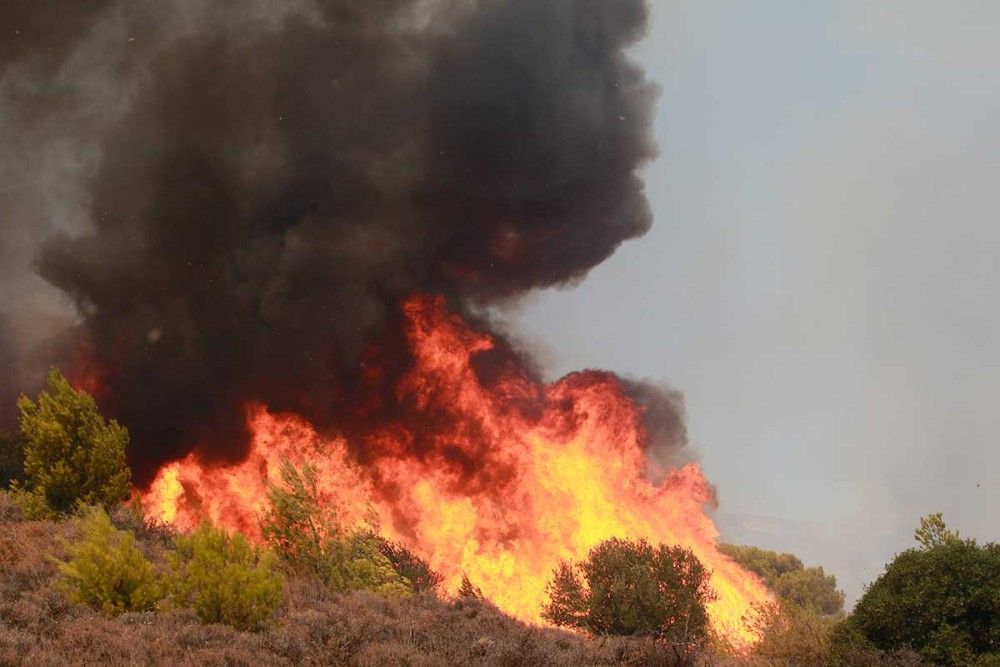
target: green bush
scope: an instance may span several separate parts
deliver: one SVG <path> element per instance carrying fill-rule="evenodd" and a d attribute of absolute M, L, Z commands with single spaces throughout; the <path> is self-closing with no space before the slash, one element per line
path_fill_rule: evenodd
<path fill-rule="evenodd" d="M 25 481 L 14 485 L 14 497 L 25 515 L 34 518 L 43 518 L 70 511 L 79 503 L 109 508 L 127 499 L 130 492 L 130 473 L 125 457 L 129 437 L 126 429 L 113 420 L 109 422 L 102 417 L 93 398 L 87 392 L 74 390 L 66 379 L 56 370 L 52 370 L 48 379 L 48 391 L 42 391 L 36 403 L 24 396 L 19 399 L 20 427 L 24 448 L 23 470 Z"/>
<path fill-rule="evenodd" d="M 914 649 L 925 659 L 936 664 L 953 665 L 991 664 L 1000 661 L 1000 544 L 978 545 L 974 540 L 961 540 L 957 534 L 947 530 L 939 514 L 923 519 L 915 537 L 923 548 L 904 551 L 888 564 L 883 575 L 868 587 L 849 618 L 839 639 L 845 643 L 864 644 L 887 653 L 907 646 Z"/>
<path fill-rule="evenodd" d="M 743 567 L 757 574 L 770 589 L 784 602 L 806 609 L 811 609 L 823 615 L 834 615 L 842 612 L 845 597 L 843 592 L 838 590 L 836 579 L 833 575 L 826 575 L 822 567 L 805 567 L 800 559 L 792 554 L 775 552 L 756 547 L 727 544 L 720 544 L 720 551 L 734 560 Z"/>
<path fill-rule="evenodd" d="M 259 628 L 274 612 L 282 600 L 282 578 L 275 570 L 275 558 L 271 553 L 254 548 L 238 533 L 231 536 L 204 522 L 190 535 L 176 537 L 176 549 L 166 555 L 171 569 L 166 582 L 172 603 L 176 606 L 191 608 L 204 622 L 225 624 L 241 629 L 250 630 Z"/>
<path fill-rule="evenodd" d="M 411 583 L 394 568 L 392 563 L 381 551 L 382 541 L 375 533 L 365 530 L 358 530 L 330 536 L 324 546 L 324 566 L 321 577 L 335 590 L 367 590 L 395 597 L 405 597 L 410 595 L 413 591 Z"/>
<path fill-rule="evenodd" d="M 335 506 L 322 497 L 318 488 L 316 468 L 308 464 L 300 471 L 286 461 L 281 466 L 281 484 L 269 487 L 269 509 L 261 519 L 262 535 L 287 566 L 298 571 L 314 574 L 335 590 L 368 590 L 395 596 L 409 595 L 414 590 L 413 583 L 397 571 L 392 560 L 383 553 L 385 541 L 372 530 L 347 529 L 338 522 Z"/>
<path fill-rule="evenodd" d="M 709 621 L 705 605 L 716 597 L 709 585 L 709 573 L 691 551 L 681 547 L 653 546 L 643 540 L 635 542 L 614 537 L 593 548 L 584 562 L 579 564 L 564 563 L 557 569 L 548 589 L 551 601 L 543 608 L 542 617 L 557 625 L 580 628 L 596 635 L 642 635 L 656 637 L 675 644 L 701 644 L 709 635 Z"/>
<path fill-rule="evenodd" d="M 68 560 L 53 559 L 62 575 L 60 586 L 71 600 L 99 609 L 110 615 L 128 611 L 143 611 L 152 609 L 162 596 L 162 588 L 154 567 L 136 547 L 131 533 L 114 528 L 108 514 L 100 507 L 87 507 L 79 521 L 81 537 L 78 541 L 65 544 Z"/>

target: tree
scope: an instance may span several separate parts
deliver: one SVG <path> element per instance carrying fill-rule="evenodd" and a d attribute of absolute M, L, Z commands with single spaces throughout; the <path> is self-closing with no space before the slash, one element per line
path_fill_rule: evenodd
<path fill-rule="evenodd" d="M 36 403 L 24 396 L 19 399 L 20 429 L 24 444 L 24 483 L 15 485 L 15 498 L 26 514 L 35 516 L 69 512 L 78 503 L 111 507 L 127 499 L 130 492 L 130 473 L 125 457 L 129 439 L 127 430 L 115 421 L 106 421 L 99 412 L 93 398 L 87 392 L 74 390 L 63 375 L 53 369 L 48 376 L 48 391 L 42 391 Z"/>
<path fill-rule="evenodd" d="M 959 531 L 952 531 L 947 528 L 944 522 L 942 513 L 934 513 L 920 519 L 920 526 L 915 530 L 914 539 L 925 549 L 929 549 L 946 544 L 960 541 Z"/>
<path fill-rule="evenodd" d="M 314 574 L 335 590 L 369 590 L 391 595 L 407 595 L 414 591 L 414 585 L 395 569 L 393 562 L 382 551 L 384 542 L 371 527 L 363 529 L 343 527 L 338 520 L 336 506 L 320 493 L 316 467 L 307 464 L 300 471 L 287 461 L 283 461 L 280 470 L 281 484 L 268 487 L 269 509 L 261 519 L 262 536 L 289 567 Z"/>
<path fill-rule="evenodd" d="M 990 543 L 982 547 L 972 540 L 961 540 L 945 527 L 938 514 L 922 521 L 915 537 L 923 548 L 904 551 L 887 566 L 883 575 L 869 586 L 848 620 L 848 634 L 859 636 L 879 650 L 890 651 L 909 645 L 929 661 L 947 665 L 985 664 L 986 659 L 1000 662 L 1000 545 Z"/>
<path fill-rule="evenodd" d="M 204 622 L 228 624 L 239 629 L 252 630 L 259 628 L 275 611 L 282 599 L 282 578 L 275 570 L 276 559 L 272 553 L 253 548 L 240 533 L 229 535 L 207 523 L 203 523 L 189 535 L 176 537 L 176 549 L 167 555 L 171 571 L 166 581 L 173 603 L 181 607 L 190 607 Z"/>
<path fill-rule="evenodd" d="M 548 588 L 550 600 L 542 610 L 543 618 L 557 625 L 579 628 L 598 635 L 640 635 L 656 637 L 674 643 L 700 644 L 708 636 L 709 624 L 706 604 L 716 597 L 709 585 L 709 573 L 690 550 L 677 546 L 653 546 L 644 540 L 635 541 L 613 538 L 599 544 L 590 551 L 586 560 L 579 564 L 564 563 L 556 570 Z"/>
<path fill-rule="evenodd" d="M 842 612 L 845 597 L 843 592 L 838 590 L 836 579 L 833 575 L 826 575 L 822 567 L 805 567 L 800 559 L 791 554 L 774 552 L 756 547 L 725 544 L 720 544 L 720 551 L 734 560 L 743 567 L 757 574 L 785 605 L 791 604 L 804 609 L 811 609 L 823 615 L 834 615 Z"/>
<path fill-rule="evenodd" d="M 162 596 L 159 578 L 153 566 L 138 549 L 130 532 L 116 529 L 107 513 L 101 507 L 87 507 L 79 521 L 82 536 L 78 541 L 64 544 L 70 558 L 65 561 L 53 558 L 62 576 L 60 586 L 71 600 L 94 607 L 110 615 L 128 611 L 149 611 Z"/>

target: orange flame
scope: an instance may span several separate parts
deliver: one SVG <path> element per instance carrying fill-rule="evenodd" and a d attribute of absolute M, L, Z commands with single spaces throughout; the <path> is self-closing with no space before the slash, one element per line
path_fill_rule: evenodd
<path fill-rule="evenodd" d="M 535 382 L 521 369 L 508 363 L 487 383 L 475 369 L 477 356 L 495 349 L 495 339 L 470 329 L 460 318 L 447 312 L 443 298 L 415 297 L 403 304 L 413 365 L 396 389 L 398 399 L 419 415 L 437 415 L 418 427 L 401 421 L 375 427 L 363 445 L 372 458 L 363 465 L 354 464 L 343 438 L 324 438 L 297 416 L 271 413 L 259 406 L 250 409 L 251 449 L 245 461 L 231 466 L 205 465 L 194 455 L 162 467 L 144 499 L 147 511 L 155 518 L 187 531 L 205 516 L 217 524 L 256 537 L 258 516 L 265 508 L 267 483 L 277 481 L 281 459 L 317 465 L 324 492 L 335 498 L 345 521 L 360 522 L 373 509 L 386 536 L 405 543 L 445 577 L 445 589 L 456 592 L 465 573 L 500 609 L 528 622 L 541 623 L 540 611 L 553 570 L 563 560 L 582 560 L 599 541 L 615 536 L 689 547 L 712 572 L 711 583 L 719 598 L 708 608 L 715 628 L 736 644 L 748 644 L 757 638 L 742 623 L 754 604 L 772 600 L 762 582 L 717 551 L 717 529 L 703 510 L 713 495 L 697 464 L 659 472 L 644 453 L 640 410 L 626 397 L 616 376 L 594 371 L 575 373 L 547 386 Z"/>

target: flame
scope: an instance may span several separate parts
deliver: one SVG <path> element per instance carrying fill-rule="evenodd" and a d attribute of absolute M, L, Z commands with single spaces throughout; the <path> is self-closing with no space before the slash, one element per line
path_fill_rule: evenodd
<path fill-rule="evenodd" d="M 209 465 L 193 454 L 162 467 L 143 500 L 151 516 L 186 531 L 205 516 L 220 525 L 258 538 L 258 517 L 265 508 L 267 482 L 277 482 L 281 459 L 317 465 L 323 489 L 348 522 L 360 522 L 374 510 L 386 537 L 404 542 L 445 577 L 446 590 L 457 591 L 464 573 L 502 610 L 527 622 L 542 623 L 540 612 L 554 568 L 563 560 L 581 560 L 601 541 L 614 536 L 689 547 L 711 572 L 711 584 L 719 598 L 708 606 L 714 628 L 735 643 L 746 645 L 757 639 L 743 622 L 755 604 L 773 599 L 761 582 L 718 551 L 716 528 L 703 509 L 714 497 L 697 464 L 664 471 L 645 456 L 640 409 L 627 398 L 620 382 L 613 374 L 591 371 L 575 373 L 547 386 L 533 380 L 518 364 L 495 360 L 488 378 L 476 367 L 487 354 L 498 352 L 495 338 L 471 329 L 437 297 L 413 297 L 403 307 L 413 365 L 394 389 L 405 416 L 374 425 L 360 443 L 366 460 L 360 465 L 345 438 L 323 437 L 296 415 L 273 414 L 260 406 L 250 407 L 248 420 L 253 437 L 248 457 L 237 465 Z"/>

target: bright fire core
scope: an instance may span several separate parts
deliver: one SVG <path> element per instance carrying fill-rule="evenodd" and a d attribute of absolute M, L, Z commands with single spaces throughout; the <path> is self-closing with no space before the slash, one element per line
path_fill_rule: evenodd
<path fill-rule="evenodd" d="M 538 384 L 516 365 L 505 364 L 485 382 L 475 368 L 476 355 L 492 350 L 496 341 L 447 311 L 443 298 L 415 297 L 404 304 L 406 334 L 414 364 L 395 389 L 400 403 L 410 406 L 411 416 L 377 426 L 365 439 L 365 449 L 377 454 L 360 464 L 348 452 L 357 450 L 342 438 L 324 438 L 298 416 L 272 413 L 259 406 L 248 409 L 252 443 L 248 458 L 236 465 L 208 465 L 194 455 L 162 467 L 143 500 L 151 516 L 186 531 L 203 518 L 258 538 L 257 520 L 265 506 L 267 482 L 277 482 L 281 459 L 317 465 L 323 492 L 337 505 L 345 522 L 361 521 L 374 510 L 385 537 L 403 542 L 444 576 L 445 589 L 456 592 L 464 575 L 502 610 L 525 621 L 541 623 L 540 610 L 546 599 L 546 585 L 560 561 L 583 559 L 595 544 L 614 536 L 689 547 L 712 573 L 711 584 L 719 598 L 708 607 L 714 628 L 739 644 L 755 639 L 741 619 L 772 596 L 757 578 L 717 551 L 717 531 L 704 509 L 712 493 L 697 464 L 661 471 L 645 455 L 640 409 L 624 393 L 620 381 L 611 374 L 591 371 L 575 373 L 549 385 Z M 413 415 L 434 415 L 415 422 Z"/>

